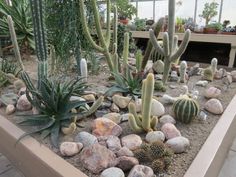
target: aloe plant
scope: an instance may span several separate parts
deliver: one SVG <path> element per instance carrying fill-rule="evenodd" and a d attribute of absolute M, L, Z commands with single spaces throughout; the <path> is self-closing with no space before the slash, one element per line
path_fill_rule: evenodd
<path fill-rule="evenodd" d="M 33 26 L 32 17 L 31 13 L 29 0 L 11 0 L 13 6 L 9 6 L 6 2 L 7 1 L 2 0 L 1 2 L 0 0 L 0 24 L 1 34 L 9 34 L 9 32 L 7 20 L 7 16 L 9 15 L 12 17 L 14 24 L 18 42 L 19 42 L 20 46 L 25 46 L 30 48 L 35 49 L 34 35 L 33 30 Z"/>

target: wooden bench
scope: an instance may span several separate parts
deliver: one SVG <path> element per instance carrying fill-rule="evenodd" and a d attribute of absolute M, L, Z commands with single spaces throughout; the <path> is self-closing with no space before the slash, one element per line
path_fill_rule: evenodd
<path fill-rule="evenodd" d="M 236 52 L 236 35 L 231 35 L 213 34 L 204 34 L 192 33 L 191 36 L 190 41 L 199 42 L 219 43 L 224 44 L 230 44 L 231 46 L 231 50 L 230 50 L 228 67 L 230 67 L 232 68 L 234 64 Z M 135 38 L 149 38 L 149 32 L 147 31 L 132 31 L 132 37 Z M 180 42 L 183 38 L 184 33 L 176 33 L 176 35 L 178 35 Z M 163 33 L 162 31 L 158 37 L 158 39 L 162 39 L 163 37 Z"/>

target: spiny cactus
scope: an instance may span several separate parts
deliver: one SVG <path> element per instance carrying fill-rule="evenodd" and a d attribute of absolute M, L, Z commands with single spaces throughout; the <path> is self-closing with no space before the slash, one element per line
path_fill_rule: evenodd
<path fill-rule="evenodd" d="M 175 115 L 175 118 L 180 121 L 184 123 L 189 124 L 198 114 L 200 110 L 199 105 L 196 101 L 190 98 L 183 98 L 185 97 L 178 99 L 174 104 L 172 108 L 173 111 Z"/>
<path fill-rule="evenodd" d="M 15 30 L 12 18 L 9 14 L 7 17 L 7 18 L 9 29 L 12 42 L 13 43 L 15 56 L 17 60 L 19 63 L 21 70 L 24 70 L 24 66 L 22 61 L 19 48 L 18 44 Z"/>
<path fill-rule="evenodd" d="M 145 80 L 143 80 L 142 91 L 142 115 L 137 115 L 136 110 L 135 104 L 133 103 L 129 103 L 129 124 L 132 130 L 136 132 L 142 132 L 143 130 L 148 132 L 154 130 L 158 120 L 156 117 L 151 117 L 151 112 L 152 98 L 154 90 L 154 75 L 151 73 L 150 72 Z"/>
<path fill-rule="evenodd" d="M 159 53 L 155 48 L 153 48 L 150 54 L 150 58 L 153 62 L 154 63 L 159 60 L 163 61 L 164 60 L 164 56 Z M 163 46 L 163 41 L 158 41 L 158 43 L 159 43 L 162 48 Z"/>
<path fill-rule="evenodd" d="M 105 57 L 110 71 L 114 72 L 114 61 L 112 61 L 112 55 L 109 50 L 111 33 L 110 28 L 110 22 L 111 24 L 110 16 L 111 8 L 111 4 L 110 0 L 106 0 L 107 10 L 107 21 L 106 19 L 107 25 L 106 33 L 107 34 L 103 35 L 102 28 L 100 21 L 100 17 L 97 5 L 97 1 L 95 0 L 91 0 L 92 11 L 94 15 L 94 20 L 95 24 L 96 32 L 98 36 L 99 42 L 100 40 L 100 45 L 96 44 L 91 35 L 90 32 L 87 21 L 86 22 L 85 9 L 84 0 L 79 0 L 80 12 L 81 17 L 81 21 L 85 35 L 88 40 L 93 47 L 98 51 L 104 54 Z M 117 40 L 117 38 L 115 35 L 117 35 L 117 10 L 115 10 L 115 16 L 113 28 L 114 29 L 114 42 L 118 41 Z M 113 55 L 115 54 L 113 51 Z"/>
<path fill-rule="evenodd" d="M 164 160 L 160 159 L 157 159 L 153 161 L 151 167 L 153 169 L 154 173 L 160 173 L 164 172 L 165 168 L 165 164 Z"/>
<path fill-rule="evenodd" d="M 128 71 L 128 61 L 129 47 L 129 33 L 127 32 L 125 32 L 124 37 L 124 42 L 123 57 L 123 68 L 126 79 L 129 73 L 127 73 Z"/>
<path fill-rule="evenodd" d="M 153 160 L 164 156 L 165 154 L 165 152 L 167 148 L 164 143 L 160 141 L 155 141 L 157 142 L 153 142 L 150 146 L 149 149 L 149 155 L 150 159 L 154 159 Z"/>
<path fill-rule="evenodd" d="M 156 60 L 158 61 L 154 62 L 152 67 L 155 72 L 158 73 L 163 73 L 164 69 L 164 64 L 162 60 Z"/>
<path fill-rule="evenodd" d="M 217 58 L 213 58 L 211 61 L 211 67 L 213 74 L 214 77 L 216 70 L 217 72 L 217 66 L 218 62 Z"/>
<path fill-rule="evenodd" d="M 80 65 L 81 77 L 82 77 L 84 82 L 87 82 L 88 75 L 87 66 L 87 61 L 83 58 L 82 60 L 81 58 Z"/>
<path fill-rule="evenodd" d="M 142 67 L 141 69 L 142 61 L 142 51 L 140 50 L 139 49 L 136 53 L 135 57 L 136 61 L 136 68 L 138 73 L 141 72 Z"/>
<path fill-rule="evenodd" d="M 213 76 L 213 71 L 211 67 L 207 67 L 209 68 L 204 69 L 203 74 L 203 79 L 209 81 L 213 81 L 214 75 Z"/>
<path fill-rule="evenodd" d="M 82 114 L 82 117 L 86 117 L 89 116 L 95 112 L 101 105 L 104 100 L 104 97 L 102 96 L 100 96 L 93 104 L 90 108 L 86 113 Z"/>
<path fill-rule="evenodd" d="M 138 159 L 140 163 L 141 162 L 146 162 L 150 160 L 148 155 L 147 151 L 143 150 L 145 149 L 139 148 L 133 151 L 134 155 L 134 157 Z"/>
<path fill-rule="evenodd" d="M 155 83 L 155 87 L 154 85 L 156 91 L 165 92 L 166 90 L 166 86 L 162 84 L 164 83 L 161 81 L 156 81 Z"/>
<path fill-rule="evenodd" d="M 168 13 L 169 13 L 168 18 L 168 33 L 166 32 L 164 33 L 163 38 L 163 47 L 161 47 L 157 40 L 153 30 L 150 30 L 150 39 L 152 43 L 154 48 L 162 55 L 164 56 L 164 65 L 165 63 L 163 78 L 163 83 L 166 84 L 168 78 L 171 65 L 171 63 L 175 61 L 182 55 L 186 48 L 188 44 L 191 32 L 189 31 L 191 30 L 186 30 L 181 45 L 178 47 L 177 48 L 178 42 L 178 36 L 174 36 L 175 30 L 175 0 L 169 0 Z"/>
<path fill-rule="evenodd" d="M 187 63 L 186 61 L 182 61 L 180 64 L 179 73 L 180 71 L 180 81 L 181 83 L 185 83 L 186 81 L 186 77 Z"/>

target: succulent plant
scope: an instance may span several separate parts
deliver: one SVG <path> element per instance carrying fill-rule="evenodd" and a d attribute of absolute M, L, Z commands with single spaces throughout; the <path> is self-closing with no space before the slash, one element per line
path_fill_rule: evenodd
<path fill-rule="evenodd" d="M 143 80 L 142 91 L 142 115 L 137 115 L 136 110 L 135 104 L 130 102 L 128 107 L 129 109 L 129 124 L 132 130 L 136 132 L 140 132 L 145 131 L 149 132 L 150 131 L 155 130 L 156 125 L 158 121 L 159 120 L 155 117 L 151 117 L 151 110 L 152 100 L 154 88 L 154 75 L 151 73 L 150 72 L 145 80 Z"/>
<path fill-rule="evenodd" d="M 163 73 L 164 69 L 164 64 L 162 60 L 156 60 L 158 61 L 154 62 L 152 67 L 155 72 L 158 73 Z"/>
<path fill-rule="evenodd" d="M 166 148 L 167 148 L 164 143 L 160 141 L 156 141 L 156 142 L 151 143 L 149 149 L 149 155 L 150 159 L 155 160 L 153 159 L 157 159 L 163 157 L 165 154 Z"/>
<path fill-rule="evenodd" d="M 209 68 L 204 69 L 203 74 L 203 79 L 209 81 L 213 81 L 214 76 L 213 71 L 211 67 L 207 67 Z"/>
<path fill-rule="evenodd" d="M 145 162 L 149 161 L 149 159 L 148 152 L 141 148 L 139 148 L 133 151 L 134 155 L 134 157 L 138 159 L 140 163 L 141 162 Z"/>
<path fill-rule="evenodd" d="M 217 66 L 218 62 L 217 58 L 213 58 L 211 61 L 211 67 L 213 74 L 214 77 L 216 70 L 217 72 Z"/>
<path fill-rule="evenodd" d="M 156 173 L 163 173 L 165 169 L 165 162 L 161 159 L 157 159 L 153 161 L 151 166 L 155 174 Z"/>
<path fill-rule="evenodd" d="M 154 85 L 156 91 L 158 91 L 165 92 L 166 90 L 166 86 L 162 84 L 164 83 L 161 81 L 156 81 L 155 83 L 155 87 Z"/>
<path fill-rule="evenodd" d="M 187 62 L 186 61 L 182 61 L 180 64 L 180 69 L 179 67 L 180 73 L 180 81 L 181 83 L 185 83 L 186 81 L 186 76 L 185 78 L 186 74 L 187 66 Z"/>
<path fill-rule="evenodd" d="M 184 97 L 180 98 L 174 103 L 172 109 L 175 115 L 175 118 L 180 121 L 187 124 L 191 122 L 198 114 L 200 110 L 199 105 L 196 100 L 190 98 Z"/>
<path fill-rule="evenodd" d="M 82 77 L 84 82 L 87 82 L 88 75 L 87 66 L 87 62 L 83 57 L 80 62 L 80 66 L 81 76 Z"/>

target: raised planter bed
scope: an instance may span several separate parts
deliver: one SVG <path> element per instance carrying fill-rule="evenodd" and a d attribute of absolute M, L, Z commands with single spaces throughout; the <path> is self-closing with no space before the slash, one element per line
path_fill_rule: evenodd
<path fill-rule="evenodd" d="M 65 176 L 74 177 L 86 177 L 86 175 L 61 158 L 53 152 L 43 145 L 38 142 L 32 137 L 28 137 L 24 139 L 17 144 L 16 143 L 17 140 L 24 132 L 4 117 L 0 116 L 0 135 L 2 142 L 0 145 L 0 151 L 20 170 L 21 170 L 26 177 L 42 177 L 40 176 L 49 177 L 61 177 Z M 235 135 L 236 121 L 235 117 L 236 115 L 235 106 L 236 108 L 236 95 L 234 97 L 228 106 L 201 149 L 184 176 L 187 177 L 213 177 L 217 176 L 222 165 L 224 161 L 228 150 L 230 146 Z"/>

